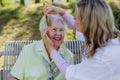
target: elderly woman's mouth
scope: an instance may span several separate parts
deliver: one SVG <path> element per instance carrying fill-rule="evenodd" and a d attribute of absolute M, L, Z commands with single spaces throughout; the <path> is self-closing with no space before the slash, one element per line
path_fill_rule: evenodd
<path fill-rule="evenodd" d="M 56 41 L 61 41 L 63 39 L 60 37 L 56 37 L 52 39 Z"/>

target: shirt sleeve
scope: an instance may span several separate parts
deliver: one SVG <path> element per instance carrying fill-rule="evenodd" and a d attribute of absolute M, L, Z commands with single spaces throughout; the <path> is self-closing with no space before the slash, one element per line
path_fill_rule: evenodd
<path fill-rule="evenodd" d="M 25 66 L 26 62 L 25 64 L 26 61 L 25 61 L 27 57 L 25 54 L 25 50 L 24 47 L 20 54 L 18 58 L 11 71 L 10 74 L 15 77 L 21 80 L 24 80 L 24 76 Z"/>
<path fill-rule="evenodd" d="M 66 22 L 74 31 L 75 32 L 76 31 L 76 27 L 74 25 L 74 19 L 72 15 L 71 16 L 68 12 L 64 12 L 66 13 L 62 16 L 63 18 Z"/>
<path fill-rule="evenodd" d="M 66 71 L 66 70 L 69 65 L 60 55 L 56 50 L 52 50 L 50 57 L 51 57 L 61 72 L 65 75 Z"/>
<path fill-rule="evenodd" d="M 110 77 L 111 75 L 112 77 L 110 69 L 107 64 L 103 62 L 98 60 L 92 59 L 88 59 L 84 61 L 83 61 L 79 64 L 75 65 L 71 65 L 67 67 L 66 74 L 65 73 L 66 79 L 67 80 L 111 80 Z"/>

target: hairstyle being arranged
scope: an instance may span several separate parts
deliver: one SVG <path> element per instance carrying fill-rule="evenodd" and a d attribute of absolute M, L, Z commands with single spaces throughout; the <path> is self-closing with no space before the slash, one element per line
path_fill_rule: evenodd
<path fill-rule="evenodd" d="M 64 27 L 65 32 L 67 29 L 67 25 L 63 19 L 60 15 L 55 15 L 49 14 L 48 17 L 50 22 L 52 22 L 56 20 L 60 20 L 62 23 Z M 47 28 L 48 26 L 47 25 L 46 18 L 47 17 L 43 16 L 40 21 L 39 28 L 40 31 L 42 31 L 42 30 Z"/>
<path fill-rule="evenodd" d="M 76 5 L 76 9 L 79 14 L 79 18 L 83 26 L 83 33 L 85 37 L 85 42 L 84 46 L 89 46 L 88 55 L 89 56 L 93 56 L 95 52 L 95 50 L 99 47 L 105 46 L 109 39 L 117 38 L 117 36 L 120 40 L 120 34 L 119 30 L 117 30 L 116 26 L 115 28 L 114 17 L 112 11 L 109 5 L 103 0 L 79 0 Z"/>

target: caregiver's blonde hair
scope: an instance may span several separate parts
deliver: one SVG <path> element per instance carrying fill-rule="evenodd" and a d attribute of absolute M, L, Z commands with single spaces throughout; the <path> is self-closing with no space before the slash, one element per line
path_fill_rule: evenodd
<path fill-rule="evenodd" d="M 116 37 L 120 38 L 120 33 L 116 28 L 115 26 L 113 14 L 111 9 L 109 5 L 103 0 L 80 0 L 77 2 L 76 9 L 78 13 L 79 11 L 79 14 L 80 20 L 83 26 L 83 33 L 85 37 L 85 45 L 83 46 L 89 46 L 88 55 L 89 57 L 94 55 L 95 51 L 98 47 L 102 47 L 105 46 L 108 41 L 109 40 L 113 38 L 118 38 Z"/>

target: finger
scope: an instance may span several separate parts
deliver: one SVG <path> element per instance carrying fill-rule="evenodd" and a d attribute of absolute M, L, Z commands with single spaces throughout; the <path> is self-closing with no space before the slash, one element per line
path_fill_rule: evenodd
<path fill-rule="evenodd" d="M 44 43 L 48 43 L 46 42 L 51 41 L 47 34 L 47 30 L 49 29 L 46 29 L 42 31 L 41 34 L 42 38 L 44 42 Z"/>
<path fill-rule="evenodd" d="M 44 10 L 45 15 L 50 14 L 55 14 L 54 7 L 53 5 L 48 5 L 43 8 Z"/>
<path fill-rule="evenodd" d="M 47 0 L 45 0 L 45 3 L 50 4 Z"/>
<path fill-rule="evenodd" d="M 46 30 L 44 28 L 41 32 L 41 36 L 44 40 L 45 33 L 46 35 Z"/>
<path fill-rule="evenodd" d="M 54 12 L 52 8 L 48 8 L 45 12 L 45 15 L 50 14 L 56 14 L 55 10 Z"/>
<path fill-rule="evenodd" d="M 45 2 L 43 2 L 43 6 L 49 5 L 50 3 L 49 2 L 45 0 Z"/>
<path fill-rule="evenodd" d="M 47 7 L 43 7 L 43 12 L 45 16 L 47 9 Z"/>
<path fill-rule="evenodd" d="M 45 9 L 49 6 L 47 5 L 51 5 L 47 2 L 43 2 L 43 8 Z"/>
<path fill-rule="evenodd" d="M 43 11 L 45 15 L 49 14 L 51 11 L 52 10 L 51 7 L 47 6 L 45 6 L 44 8 L 43 6 Z"/>

